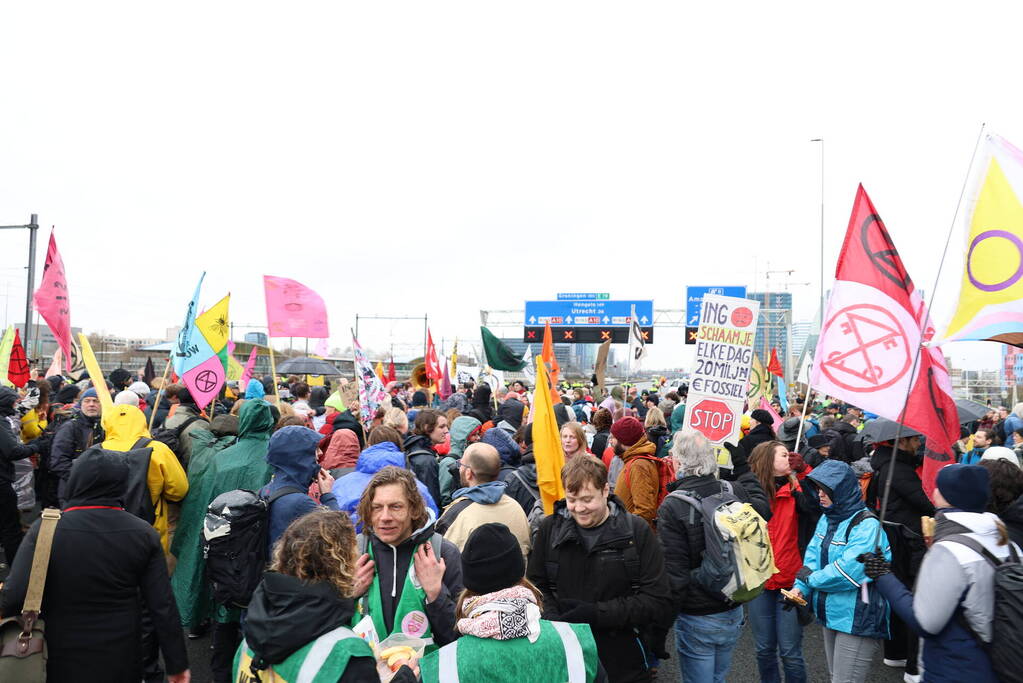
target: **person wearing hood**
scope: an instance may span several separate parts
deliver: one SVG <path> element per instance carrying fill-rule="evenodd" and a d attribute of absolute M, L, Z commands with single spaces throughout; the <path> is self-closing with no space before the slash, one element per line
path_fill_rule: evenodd
<path fill-rule="evenodd" d="M 449 431 L 450 447 L 446 455 L 439 457 L 438 464 L 438 480 L 441 498 L 440 503 L 441 508 L 447 507 L 453 499 L 452 493 L 461 486 L 459 460 L 469 445 L 480 441 L 483 431 L 481 422 L 473 416 L 459 416 L 453 420 Z"/>
<path fill-rule="evenodd" d="M 978 683 L 995 683 L 998 679 L 985 648 L 992 640 L 992 624 L 995 620 L 994 570 L 988 555 L 998 562 L 1023 555 L 1019 547 L 1009 541 L 1005 528 L 997 516 L 985 511 L 988 501 L 988 473 L 983 467 L 955 464 L 942 468 L 937 476 L 934 498 L 937 509 L 933 542 L 922 562 L 913 593 L 892 573 L 888 559 L 869 555 L 864 558 L 866 575 L 872 579 L 893 610 L 923 639 L 924 681 L 938 683 L 968 680 Z"/>
<path fill-rule="evenodd" d="M 492 403 L 492 390 L 489 384 L 485 383 L 481 383 L 473 393 L 471 403 L 471 410 L 466 413 L 479 419 L 482 424 L 493 421 L 494 413 L 494 407 Z"/>
<path fill-rule="evenodd" d="M 806 479 L 815 484 L 823 514 L 798 572 L 792 593 L 805 599 L 824 628 L 824 646 L 829 672 L 833 681 L 863 683 L 882 641 L 889 637 L 889 605 L 865 572 L 864 565 L 857 558 L 861 555 L 873 552 L 880 542 L 884 560 L 892 560 L 886 534 L 880 532 L 880 522 L 864 505 L 856 475 L 846 463 L 828 459 L 809 474 Z"/>
<path fill-rule="evenodd" d="M 616 481 L 615 493 L 627 512 L 640 516 L 650 524 L 651 528 L 655 528 L 658 506 L 660 482 L 659 467 L 656 461 L 656 444 L 650 442 L 640 421 L 633 417 L 626 417 L 613 424 L 611 430 L 613 451 L 623 460 L 623 468 Z"/>
<path fill-rule="evenodd" d="M 553 622 L 542 618 L 545 596 L 524 576 L 526 565 L 518 551 L 516 538 L 500 523 L 482 525 L 468 540 L 461 562 L 467 590 L 459 597 L 456 609 L 458 640 L 425 657 L 421 663 L 423 683 L 487 680 L 496 683 L 547 683 L 551 681 L 571 681 L 575 683 L 606 683 L 609 679 L 600 661 L 591 628 L 581 623 Z"/>
<path fill-rule="evenodd" d="M 519 400 L 515 398 L 507 398 L 500 406 L 498 410 L 498 420 L 496 427 L 505 431 L 513 435 L 521 426 L 525 412 L 525 405 Z"/>
<path fill-rule="evenodd" d="M 840 420 L 835 421 L 831 427 L 823 431 L 822 435 L 827 438 L 828 450 L 827 458 L 843 462 L 850 463 L 861 457 L 862 446 L 858 443 L 860 435 L 857 429 L 859 422 L 858 416 L 850 412 Z"/>
<path fill-rule="evenodd" d="M 662 412 L 658 406 L 650 407 L 644 420 L 644 427 L 648 440 L 656 446 L 655 455 L 660 458 L 666 457 L 670 443 L 670 438 L 671 434 L 668 428 L 667 423 Z"/>
<path fill-rule="evenodd" d="M 498 479 L 501 462 L 499 454 L 493 446 L 475 442 L 466 449 L 458 465 L 462 487 L 454 492 L 452 501 L 436 524 L 436 531 L 452 542 L 461 550 L 472 531 L 481 525 L 493 522 L 504 524 L 517 537 L 524 557 L 528 555 L 530 546 L 530 530 L 526 515 L 516 501 L 505 494 L 506 484 Z"/>
<path fill-rule="evenodd" d="M 258 491 L 270 480 L 272 469 L 267 460 L 268 444 L 273 427 L 279 415 L 276 407 L 264 400 L 246 400 L 239 410 L 239 435 L 237 440 L 222 442 L 221 448 L 209 448 L 215 455 L 208 460 L 204 470 L 197 471 L 205 452 L 200 445 L 205 434 L 201 432 L 195 435 L 195 450 L 189 473 L 193 487 L 183 503 L 177 531 L 171 545 L 171 551 L 179 560 L 170 581 L 181 612 L 181 622 L 193 632 L 201 631 L 206 620 L 212 617 L 213 622 L 211 670 L 216 683 L 230 680 L 231 658 L 238 644 L 240 611 L 236 606 L 216 605 L 211 602 L 202 549 L 202 535 L 204 520 L 209 503 L 223 493 L 237 489 Z"/>
<path fill-rule="evenodd" d="M 416 476 L 426 487 L 435 501 L 443 500 L 440 489 L 437 453 L 433 447 L 446 442 L 449 430 L 446 416 L 437 411 L 430 409 L 422 409 L 416 414 L 413 432 L 404 440 L 403 449 L 408 457 L 409 467 Z"/>
<path fill-rule="evenodd" d="M 204 417 L 187 388 L 181 387 L 177 394 L 178 404 L 173 415 L 168 417 L 165 421 L 165 429 L 178 430 L 178 439 L 179 445 L 177 453 L 183 464 L 187 469 L 191 453 L 192 440 L 189 435 L 197 430 L 210 430 L 209 421 Z"/>
<path fill-rule="evenodd" d="M 370 431 L 369 446 L 359 454 L 354 471 L 335 480 L 333 492 L 338 502 L 339 509 L 349 515 L 358 530 L 362 528 L 357 513 L 358 504 L 369 482 L 375 474 L 385 467 L 390 466 L 406 468 L 406 457 L 399 447 L 401 439 L 395 430 L 382 424 Z M 427 505 L 435 515 L 439 515 L 439 509 L 423 483 L 416 479 L 417 488 Z"/>
<path fill-rule="evenodd" d="M 327 445 L 318 456 L 318 461 L 321 467 L 330 473 L 332 477 L 336 480 L 354 471 L 361 449 L 358 437 L 351 429 L 338 429 L 330 437 Z M 314 482 L 309 486 L 308 495 L 315 501 L 319 502 L 320 496 L 318 484 Z M 322 448 L 323 440 L 319 443 Z"/>
<path fill-rule="evenodd" d="M 756 423 L 743 438 L 739 440 L 738 447 L 743 451 L 747 458 L 750 456 L 754 448 L 761 443 L 777 439 L 773 427 L 773 418 L 770 412 L 764 409 L 755 409 L 750 415 L 752 421 Z"/>
<path fill-rule="evenodd" d="M 501 464 L 499 480 L 509 483 L 521 461 L 521 451 L 511 435 L 501 429 L 491 429 L 486 432 L 480 441 L 494 447 L 500 456 Z"/>
<path fill-rule="evenodd" d="M 18 419 L 16 405 L 19 399 L 17 392 L 7 387 L 0 386 L 0 543 L 4 550 L 4 555 L 9 565 L 13 564 L 23 537 L 18 500 L 14 487 L 15 477 L 15 462 L 37 454 L 39 450 L 39 443 L 22 444 L 15 429 L 15 424 Z M 20 421 L 17 427 L 20 431 Z"/>
<path fill-rule="evenodd" d="M 648 626 L 671 619 L 672 614 L 670 592 L 662 550 L 648 524 L 638 516 L 628 513 L 621 501 L 610 492 L 606 468 L 596 458 L 572 458 L 561 470 L 566 496 L 555 503 L 553 514 L 542 520 L 528 564 L 527 577 L 542 592 L 545 617 L 575 624 L 590 624 L 601 664 L 612 681 L 649 681 L 653 678 L 647 664 L 654 656 L 647 642 Z"/>
<path fill-rule="evenodd" d="M 326 421 L 324 427 L 319 431 L 328 437 L 338 430 L 345 429 L 352 431 L 358 439 L 360 449 L 365 448 L 365 431 L 356 414 L 347 409 L 335 413 Z M 322 446 L 325 449 L 329 444 L 329 438 L 326 438 Z"/>
<path fill-rule="evenodd" d="M 128 452 L 137 449 L 151 449 L 147 478 L 147 484 L 154 508 L 153 528 L 159 533 L 162 546 L 166 554 L 170 554 L 170 541 L 171 531 L 169 522 L 168 503 L 177 503 L 185 497 L 189 490 L 189 483 L 185 472 L 174 453 L 164 444 L 151 438 L 142 412 L 135 405 L 115 405 L 102 415 L 102 426 L 106 437 L 102 444 L 103 448 L 111 451 Z"/>
<path fill-rule="evenodd" d="M 355 615 L 354 600 L 355 532 L 346 515 L 320 508 L 290 524 L 274 549 L 271 567 L 253 593 L 246 618 L 245 637 L 234 658 L 231 680 L 259 681 L 298 680 L 315 680 L 327 683 L 358 683 L 379 681 L 376 660 L 370 645 L 348 628 Z M 408 666 L 402 666 L 391 680 L 396 683 L 412 683 L 418 679 Z"/>
<path fill-rule="evenodd" d="M 46 624 L 47 680 L 83 683 L 136 683 L 143 680 L 141 623 L 143 605 L 151 617 L 170 683 L 186 683 L 190 677 L 184 639 L 169 582 L 159 535 L 152 526 L 122 509 L 130 472 L 124 454 L 107 451 L 95 446 L 80 455 L 74 462 L 66 487 L 68 503 L 57 523 L 52 543 L 41 612 Z M 20 614 L 27 591 L 40 524 L 38 519 L 29 531 L 0 595 L 0 613 L 6 618 Z"/>
<path fill-rule="evenodd" d="M 273 478 L 261 491 L 262 496 L 270 499 L 268 551 L 292 521 L 315 509 L 318 505 L 307 495 L 309 485 L 314 482 L 318 483 L 321 493 L 320 504 L 335 510 L 340 510 L 332 489 L 335 479 L 316 461 L 316 448 L 320 440 L 319 434 L 304 426 L 290 425 L 277 430 L 269 439 L 266 459 L 273 469 Z"/>
<path fill-rule="evenodd" d="M 73 461 L 83 452 L 94 445 L 103 442 L 104 436 L 100 419 L 102 410 L 100 402 L 95 390 L 90 388 L 81 395 L 78 407 L 67 421 L 60 425 L 53 438 L 50 451 L 50 470 L 58 479 L 58 497 L 63 508 L 67 500 L 66 487 Z"/>
<path fill-rule="evenodd" d="M 507 482 L 506 494 L 515 499 L 527 515 L 533 509 L 535 502 L 541 499 L 537 479 L 537 469 L 533 451 L 532 422 L 520 428 L 522 442 L 520 447 L 522 452 L 520 466 L 508 477 Z"/>
<path fill-rule="evenodd" d="M 358 546 L 366 550 L 357 560 L 355 596 L 361 598 L 362 614 L 369 616 L 377 642 L 398 633 L 428 640 L 427 653 L 456 639 L 454 600 L 463 590 L 460 553 L 455 545 L 435 533 L 435 515 L 418 492 L 415 478 L 409 470 L 387 466 L 372 476 L 359 502 L 358 515 L 363 527 Z"/>

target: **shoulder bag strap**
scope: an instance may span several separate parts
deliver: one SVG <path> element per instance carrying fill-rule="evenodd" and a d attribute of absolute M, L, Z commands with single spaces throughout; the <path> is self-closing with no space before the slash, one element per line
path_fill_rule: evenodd
<path fill-rule="evenodd" d="M 991 566 L 996 568 L 1002 564 L 1002 560 L 1000 560 L 991 553 L 985 546 L 975 539 L 963 534 L 954 534 L 940 539 L 940 541 L 950 541 L 964 545 L 983 557 Z"/>
<path fill-rule="evenodd" d="M 30 576 L 22 611 L 24 632 L 30 633 L 40 611 L 48 569 L 52 546 L 53 537 L 57 523 L 61 517 L 61 511 L 55 508 L 47 508 L 42 513 L 40 529 L 37 537 L 34 551 Z"/>

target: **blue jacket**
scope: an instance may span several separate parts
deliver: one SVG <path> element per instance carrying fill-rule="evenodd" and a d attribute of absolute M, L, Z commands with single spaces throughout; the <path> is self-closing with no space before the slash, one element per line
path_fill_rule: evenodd
<path fill-rule="evenodd" d="M 826 459 L 806 477 L 832 491 L 832 506 L 822 508 L 823 512 L 804 556 L 804 566 L 813 572 L 794 584 L 807 598 L 818 620 L 829 629 L 863 637 L 888 639 L 889 605 L 864 572 L 864 565 L 855 558 L 861 554 L 874 551 L 879 524 L 877 518 L 867 517 L 850 529 L 850 522 L 864 509 L 858 478 L 846 463 Z M 880 541 L 884 557 L 890 561 L 891 554 L 885 534 L 881 532 Z M 861 601 L 861 587 L 865 583 L 868 587 L 868 604 Z"/>
<path fill-rule="evenodd" d="M 363 493 L 373 475 L 384 467 L 391 466 L 406 468 L 405 454 L 390 442 L 383 442 L 368 447 L 360 454 L 354 471 L 336 480 L 331 493 L 336 499 L 338 508 L 349 515 L 357 530 L 361 532 L 361 524 L 356 512 L 357 507 Z M 440 515 L 435 502 L 424 484 L 417 479 L 417 488 L 428 506 L 434 513 L 435 517 Z"/>
<path fill-rule="evenodd" d="M 283 495 L 271 503 L 269 511 L 269 526 L 268 549 L 272 551 L 273 545 L 291 522 L 315 509 L 318 505 L 308 496 L 308 489 L 320 470 L 316 457 L 316 448 L 322 436 L 308 427 L 291 425 L 274 432 L 269 441 L 266 459 L 273 469 L 273 477 L 268 485 L 262 489 L 261 495 L 269 497 L 282 487 L 292 487 L 300 491 Z M 332 491 L 321 495 L 320 504 L 338 511 L 338 505 Z"/>
<path fill-rule="evenodd" d="M 988 449 L 984 448 L 974 448 L 962 455 L 962 457 L 959 464 L 968 465 L 975 465 L 979 463 L 983 454 Z"/>

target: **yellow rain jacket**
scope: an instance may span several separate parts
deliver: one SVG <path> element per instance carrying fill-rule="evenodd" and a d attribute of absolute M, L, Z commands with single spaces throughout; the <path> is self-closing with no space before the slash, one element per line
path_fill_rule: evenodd
<path fill-rule="evenodd" d="M 159 533 L 165 554 L 169 554 L 169 528 L 167 502 L 176 502 L 182 500 L 188 492 L 188 480 L 184 470 L 175 454 L 163 442 L 151 441 L 148 445 L 152 450 L 148 474 L 148 485 L 155 511 L 155 519 L 153 526 Z M 144 413 L 135 406 L 127 405 L 115 405 L 103 412 L 102 425 L 107 438 L 102 444 L 103 449 L 125 452 L 131 450 L 141 438 L 150 438 Z"/>

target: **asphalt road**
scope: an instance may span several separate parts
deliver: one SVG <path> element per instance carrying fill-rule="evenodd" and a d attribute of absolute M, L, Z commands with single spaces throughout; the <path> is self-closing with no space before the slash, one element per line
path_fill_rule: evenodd
<path fill-rule="evenodd" d="M 729 683 L 747 683 L 759 681 L 759 676 L 751 632 L 747 625 L 744 630 L 734 654 L 731 669 L 727 679 Z M 803 651 L 808 667 L 808 680 L 812 683 L 828 683 L 826 662 L 823 651 L 823 642 L 820 625 L 812 625 L 804 629 Z M 193 682 L 206 683 L 212 680 L 209 668 L 210 650 L 210 639 L 208 635 L 201 639 L 187 641 Z M 880 652 L 876 663 L 867 679 L 868 683 L 894 683 L 902 681 L 903 669 L 893 669 L 882 665 Z M 659 682 L 682 681 L 673 652 L 672 659 L 662 662 L 657 678 Z"/>

